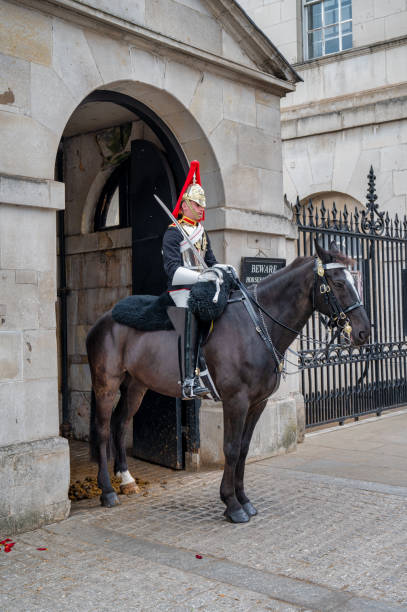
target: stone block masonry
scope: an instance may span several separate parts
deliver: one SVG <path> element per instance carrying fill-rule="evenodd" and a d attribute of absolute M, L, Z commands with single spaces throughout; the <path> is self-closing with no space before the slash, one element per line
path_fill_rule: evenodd
<path fill-rule="evenodd" d="M 0 293 L 2 297 L 0 309 L 0 442 L 0 490 L 8 493 L 2 495 L 0 501 L 0 533 L 10 534 L 35 528 L 51 521 L 64 519 L 68 514 L 70 505 L 67 496 L 69 481 L 68 446 L 66 440 L 58 437 L 59 423 L 58 418 L 56 327 L 55 313 L 56 293 L 55 263 L 56 259 L 56 210 L 64 204 L 64 192 L 49 181 L 35 181 L 0 175 Z"/>
<path fill-rule="evenodd" d="M 56 436 L 46 439 L 0 447 L 0 490 L 9 494 L 0 496 L 0 534 L 10 534 L 33 529 L 45 524 L 66 518 L 69 514 L 70 502 L 67 498 L 67 489 L 69 485 L 69 472 L 66 468 L 66 455 L 68 451 L 68 442 L 64 439 Z"/>

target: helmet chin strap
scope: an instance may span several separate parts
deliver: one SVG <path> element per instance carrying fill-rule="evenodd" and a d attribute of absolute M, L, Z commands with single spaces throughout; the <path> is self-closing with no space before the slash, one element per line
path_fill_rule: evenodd
<path fill-rule="evenodd" d="M 186 205 L 189 210 L 194 214 L 196 214 L 197 211 L 192 208 L 190 204 L 188 199 L 184 199 L 183 201 Z M 202 213 L 201 215 L 199 220 L 203 219 L 202 218 Z"/>

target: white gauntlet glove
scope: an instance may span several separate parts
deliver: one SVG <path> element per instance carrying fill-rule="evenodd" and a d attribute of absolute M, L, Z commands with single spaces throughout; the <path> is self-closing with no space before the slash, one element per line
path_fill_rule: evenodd
<path fill-rule="evenodd" d="M 194 284 L 199 280 L 200 272 L 181 266 L 176 269 L 172 281 L 172 285 L 190 285 Z"/>

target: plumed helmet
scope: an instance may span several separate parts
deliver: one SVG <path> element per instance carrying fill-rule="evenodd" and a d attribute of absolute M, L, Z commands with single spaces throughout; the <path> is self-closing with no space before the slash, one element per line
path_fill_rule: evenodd
<path fill-rule="evenodd" d="M 205 193 L 201 185 L 199 161 L 195 160 L 191 162 L 189 171 L 186 180 L 182 189 L 175 208 L 174 207 L 173 215 L 177 218 L 181 204 L 184 200 L 197 202 L 201 207 L 205 208 L 206 206 Z"/>
<path fill-rule="evenodd" d="M 182 201 L 187 200 L 197 202 L 201 207 L 205 208 L 206 206 L 205 193 L 201 185 L 197 183 L 190 184 L 182 196 Z"/>

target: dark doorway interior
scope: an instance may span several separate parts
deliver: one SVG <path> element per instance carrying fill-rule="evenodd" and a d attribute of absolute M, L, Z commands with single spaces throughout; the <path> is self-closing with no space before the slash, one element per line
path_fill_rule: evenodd
<path fill-rule="evenodd" d="M 132 293 L 158 295 L 165 291 L 167 283 L 162 264 L 162 237 L 170 221 L 152 197 L 155 192 L 172 211 L 185 178 L 188 167 L 187 161 L 178 142 L 165 124 L 153 112 L 140 102 L 116 92 L 96 91 L 85 100 L 84 104 L 114 103 L 134 113 L 135 117 L 145 122 L 155 135 L 158 144 L 139 138 L 131 142 L 131 155 L 115 169 L 106 183 L 96 211 L 93 231 L 107 231 L 128 227 L 132 227 Z M 185 468 L 185 454 L 191 452 L 196 453 L 199 449 L 199 402 L 184 402 L 148 391 L 134 420 L 133 437 L 133 453 L 135 457 L 176 469 Z M 70 393 L 69 378 L 61 388 L 66 415 L 70 414 L 69 401 Z M 68 359 L 66 348 L 63 342 L 61 348 L 62 373 L 67 370 Z M 64 230 L 60 226 L 61 270 L 63 265 Z M 69 289 L 63 284 L 60 294 L 65 301 Z M 65 328 L 61 318 L 61 330 L 66 329 L 67 316 L 65 312 Z"/>
<path fill-rule="evenodd" d="M 166 290 L 167 282 L 162 263 L 162 237 L 169 223 L 169 219 L 152 197 L 155 193 L 171 208 L 176 198 L 176 188 L 173 173 L 164 155 L 153 143 L 143 140 L 132 142 L 131 158 L 130 202 L 132 233 L 132 273 L 134 294 L 142 294 L 159 295 Z M 182 469 L 184 465 L 183 457 L 181 403 L 174 398 L 161 395 L 149 390 L 133 420 L 134 430 L 134 456 L 177 469 Z"/>

